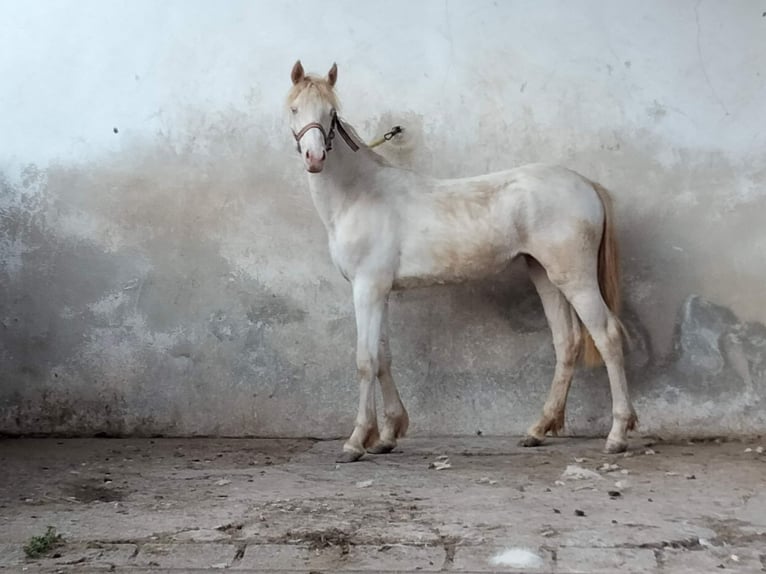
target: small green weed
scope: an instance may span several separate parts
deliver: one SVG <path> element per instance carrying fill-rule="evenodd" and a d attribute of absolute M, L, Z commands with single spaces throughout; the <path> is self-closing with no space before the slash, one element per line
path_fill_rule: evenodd
<path fill-rule="evenodd" d="M 38 536 L 33 536 L 24 547 L 24 551 L 27 557 L 35 559 L 48 553 L 53 549 L 63 544 L 63 539 L 61 535 L 56 533 L 55 527 L 48 526 L 45 534 Z"/>

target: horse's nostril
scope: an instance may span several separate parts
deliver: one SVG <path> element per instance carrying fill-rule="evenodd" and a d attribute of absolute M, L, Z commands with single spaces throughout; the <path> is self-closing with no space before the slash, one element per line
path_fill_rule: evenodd
<path fill-rule="evenodd" d="M 310 159 L 310 154 L 308 150 L 305 153 L 305 155 L 306 159 Z"/>
<path fill-rule="evenodd" d="M 323 150 L 322 154 L 322 158 L 321 158 L 323 162 L 326 158 L 326 151 Z"/>

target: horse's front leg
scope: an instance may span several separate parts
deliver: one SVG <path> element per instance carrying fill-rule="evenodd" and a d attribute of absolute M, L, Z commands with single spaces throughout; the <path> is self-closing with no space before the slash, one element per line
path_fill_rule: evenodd
<path fill-rule="evenodd" d="M 360 391 L 358 411 L 353 432 L 344 445 L 343 452 L 337 462 L 353 462 L 362 457 L 368 447 L 378 442 L 379 434 L 376 417 L 375 396 L 374 385 L 379 367 L 379 342 L 386 298 L 390 289 L 390 285 L 363 277 L 358 277 L 354 280 L 353 292 L 357 331 L 357 373 Z"/>
<path fill-rule="evenodd" d="M 367 449 L 370 454 L 382 454 L 390 452 L 394 449 L 397 443 L 397 439 L 405 435 L 409 422 L 408 414 L 401 400 L 391 372 L 391 354 L 388 337 L 388 298 L 385 298 L 380 340 L 378 350 L 379 356 L 378 379 L 380 383 L 383 402 L 383 422 L 378 442 Z"/>

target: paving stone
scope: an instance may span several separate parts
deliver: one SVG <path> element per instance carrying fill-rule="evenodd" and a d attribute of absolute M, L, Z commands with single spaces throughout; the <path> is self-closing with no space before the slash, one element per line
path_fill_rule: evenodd
<path fill-rule="evenodd" d="M 658 565 L 653 551 L 648 549 L 600 548 L 588 548 L 565 547 L 556 549 L 556 572 L 563 574 L 594 574 L 622 572 L 629 572 L 633 574 L 653 573 L 658 571 Z"/>
<path fill-rule="evenodd" d="M 23 549 L 23 545 L 19 544 L 0 544 L 0 566 L 15 566 L 23 563 L 25 559 L 25 555 Z"/>
<path fill-rule="evenodd" d="M 643 544 L 656 544 L 664 541 L 679 540 L 710 539 L 716 536 L 715 531 L 704 526 L 672 522 L 668 522 L 663 524 L 655 525 L 651 528 L 640 529 L 630 524 L 612 524 L 608 526 L 602 525 L 585 528 L 579 530 L 573 529 L 561 533 L 555 540 L 557 546 L 566 547 L 593 547 L 612 548 L 622 546 L 630 546 L 637 547 Z"/>
<path fill-rule="evenodd" d="M 178 533 L 172 537 L 174 541 L 181 542 L 217 542 L 223 540 L 229 540 L 230 538 L 226 533 L 215 529 L 196 529 Z"/>
<path fill-rule="evenodd" d="M 313 550 L 306 546 L 292 545 L 265 545 L 248 545 L 242 560 L 232 566 L 233 570 L 283 569 L 287 570 L 316 569 L 314 570 L 329 569 L 340 572 L 355 571 L 367 572 L 374 571 L 394 571 L 401 570 L 427 572 L 438 571 L 444 562 L 444 549 L 440 547 L 421 547 L 402 545 L 385 545 L 379 546 L 367 545 L 349 546 L 347 552 L 339 547 L 333 547 L 321 550 Z"/>
<path fill-rule="evenodd" d="M 339 570 L 373 571 L 386 570 L 392 571 L 401 570 L 426 572 L 439 571 L 445 560 L 445 551 L 443 547 L 423 547 L 399 545 L 367 546 L 351 546 L 349 552 L 346 557 L 345 564 L 340 566 Z"/>
<path fill-rule="evenodd" d="M 210 568 L 214 566 L 230 565 L 234 559 L 237 550 L 236 546 L 229 544 L 202 543 L 194 544 L 147 544 L 142 546 L 134 561 L 136 566 L 150 566 L 162 568 Z"/>
<path fill-rule="evenodd" d="M 319 550 L 312 549 L 304 545 L 280 544 L 250 544 L 246 548 L 242 559 L 232 566 L 233 570 L 281 569 L 287 570 L 335 568 L 343 557 L 342 548 L 335 546 Z"/>
<path fill-rule="evenodd" d="M 14 545 L 0 545 L 0 565 L 15 566 L 23 565 L 28 572 L 37 569 L 52 569 L 78 566 L 77 568 L 103 569 L 130 564 L 136 552 L 136 545 L 130 544 L 69 544 L 56 549 L 52 556 L 44 556 L 34 560 L 26 559 L 21 544 L 14 550 Z M 7 554 L 3 547 L 10 549 Z"/>
<path fill-rule="evenodd" d="M 683 550 L 667 549 L 663 550 L 662 562 L 665 571 L 681 574 L 695 574 L 705 572 L 756 572 L 763 571 L 759 552 L 750 548 L 728 547 L 713 547 L 691 550 Z M 762 551 L 766 556 L 766 547 Z"/>
<path fill-rule="evenodd" d="M 56 560 L 56 564 L 71 564 L 86 565 L 89 567 L 102 567 L 107 568 L 112 565 L 119 566 L 131 564 L 137 552 L 137 546 L 133 544 L 108 544 L 102 545 L 100 544 L 96 546 L 74 547 L 65 547 L 60 558 Z"/>
<path fill-rule="evenodd" d="M 680 550 L 664 549 L 662 558 L 663 568 L 667 571 L 676 574 L 687 574 L 707 572 L 715 572 L 721 570 L 717 567 L 722 563 L 721 559 L 707 549 L 687 550 Z"/>

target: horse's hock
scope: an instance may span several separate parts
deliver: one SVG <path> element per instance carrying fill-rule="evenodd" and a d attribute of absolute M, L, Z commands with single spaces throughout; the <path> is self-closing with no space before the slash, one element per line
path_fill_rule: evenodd
<path fill-rule="evenodd" d="M 176 12 L 178 45 L 169 49 L 165 17 L 147 4 L 130 11 L 104 6 L 101 13 L 76 4 L 46 20 L 21 3 L 3 18 L 10 49 L 1 51 L 0 98 L 14 113 L 0 114 L 0 332 L 0 434 L 340 437 L 353 429 L 356 402 L 355 326 L 348 286 L 330 262 L 324 230 L 308 193 L 294 143 L 282 118 L 286 70 L 296 57 L 294 14 L 287 8 Z M 400 124 L 405 132 L 375 149 L 391 161 L 434 177 L 467 177 L 538 161 L 560 163 L 602 183 L 613 193 L 622 261 L 627 379 L 643 433 L 671 437 L 766 434 L 766 308 L 763 304 L 763 214 L 766 209 L 765 96 L 761 10 L 746 1 L 728 9 L 686 0 L 677 5 L 635 5 L 630 9 L 558 5 L 556 19 L 543 4 L 530 9 L 511 3 L 429 3 L 395 12 L 326 2 L 322 18 L 311 18 L 322 48 L 305 63 L 320 70 L 339 60 L 342 113 L 368 142 Z M 394 376 L 410 417 L 409 435 L 521 435 L 537 418 L 555 369 L 551 338 L 538 296 L 518 264 L 492 280 L 391 295 L 390 314 Z M 571 388 L 563 433 L 606 436 L 611 420 L 606 374 L 600 369 L 578 372 Z M 354 10 L 354 34 L 337 32 Z"/>

